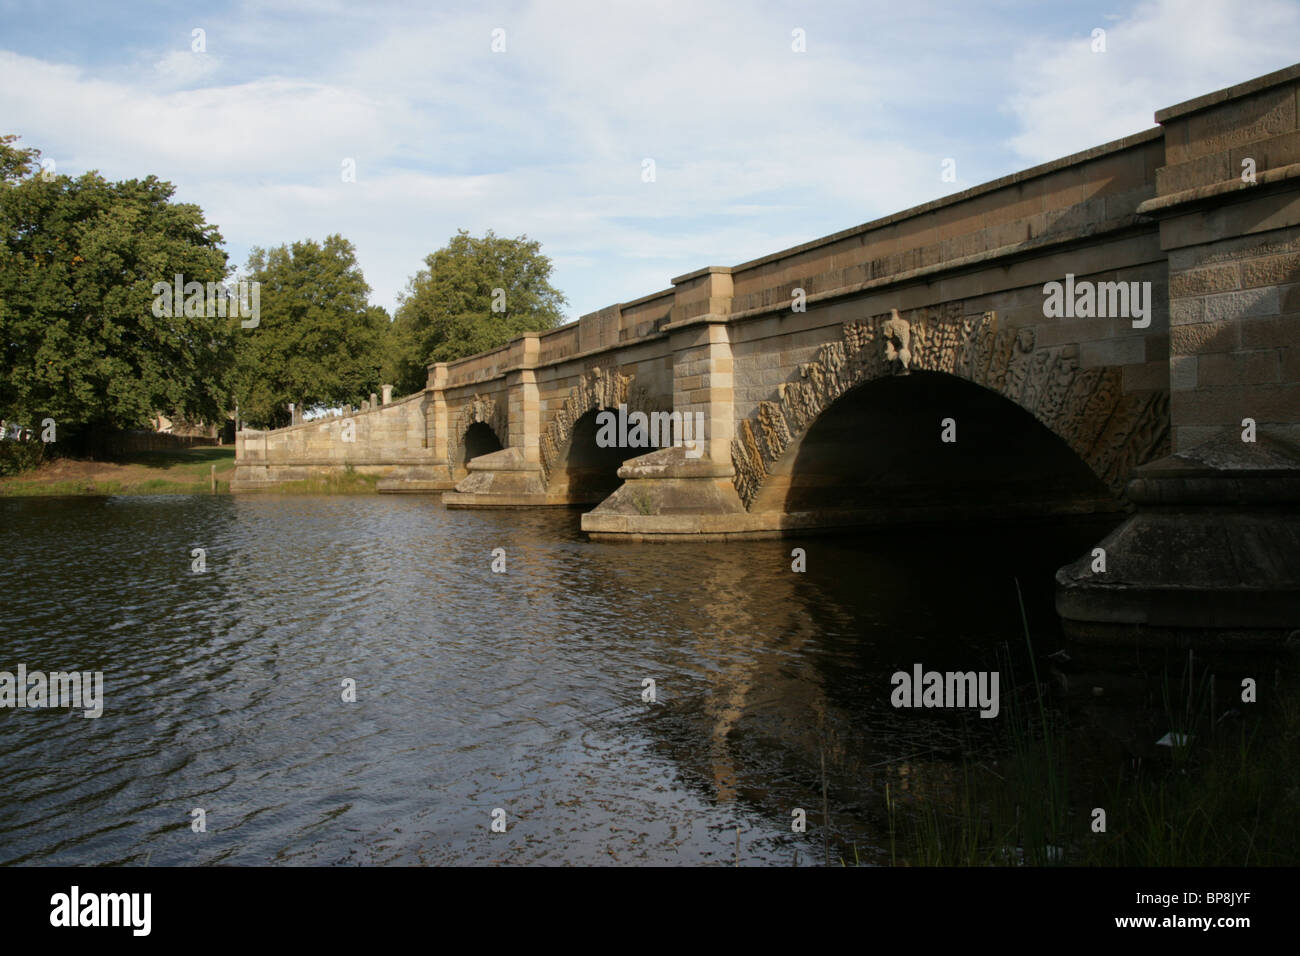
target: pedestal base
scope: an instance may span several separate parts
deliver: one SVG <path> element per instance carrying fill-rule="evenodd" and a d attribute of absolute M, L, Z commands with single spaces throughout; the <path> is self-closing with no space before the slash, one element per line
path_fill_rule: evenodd
<path fill-rule="evenodd" d="M 1098 545 L 1105 558 L 1092 553 L 1058 570 L 1056 606 L 1068 635 L 1084 641 L 1199 645 L 1255 643 L 1281 640 L 1300 628 L 1300 450 L 1271 439 L 1245 444 L 1228 435 L 1137 469 L 1126 493 L 1138 510 Z"/>

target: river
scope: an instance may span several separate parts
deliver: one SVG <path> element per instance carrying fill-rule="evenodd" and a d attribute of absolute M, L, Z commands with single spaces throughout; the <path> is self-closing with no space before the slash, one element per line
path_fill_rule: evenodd
<path fill-rule="evenodd" d="M 432 497 L 269 495 L 0 499 L 0 669 L 103 671 L 103 716 L 89 719 L 69 709 L 0 709 L 0 864 L 733 864 L 880 861 L 885 853 L 883 786 L 942 794 L 966 755 L 993 744 L 993 724 L 972 710 L 935 712 L 892 708 L 890 674 L 903 669 L 996 670 L 1001 650 L 1023 666 L 1026 659 L 1015 580 L 1023 587 L 1037 650 L 1060 645 L 1051 604 L 1053 571 L 1097 542 L 1114 519 L 727 543 L 602 545 L 581 535 L 576 510 L 447 511 Z M 803 548 L 806 571 L 792 571 L 794 548 Z M 797 809 L 807 817 L 807 833 L 794 832 Z M 496 548 L 504 549 L 504 572 L 492 570 Z M 195 809 L 202 809 L 206 832 L 194 832 Z M 830 822 L 823 828 L 823 782 Z M 205 571 L 192 569 L 201 547 Z"/>

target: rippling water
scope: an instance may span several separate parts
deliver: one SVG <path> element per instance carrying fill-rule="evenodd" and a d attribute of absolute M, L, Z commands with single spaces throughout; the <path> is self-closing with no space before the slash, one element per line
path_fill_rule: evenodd
<path fill-rule="evenodd" d="M 807 540 L 675 545 L 598 544 L 585 540 L 571 511 L 447 512 L 434 499 L 410 497 L 153 497 L 0 500 L 0 670 L 103 670 L 105 705 L 98 720 L 63 710 L 0 710 L 0 863 L 153 864 L 732 863 L 757 863 L 822 861 L 822 761 L 825 757 L 832 855 L 876 860 L 887 843 L 882 796 L 885 784 L 942 798 L 965 749 L 982 747 L 997 721 L 889 707 L 890 674 L 919 662 L 929 669 L 996 669 L 998 648 L 1023 645 L 1013 579 L 1025 588 L 1035 635 L 1052 635 L 1051 573 L 1099 540 L 1107 525 L 1009 526 L 986 532 L 861 534 Z M 791 832 L 793 808 L 807 810 L 808 833 Z M 206 810 L 207 833 L 191 832 L 192 809 Z M 206 573 L 191 571 L 193 548 L 206 549 Z M 807 551 L 807 572 L 790 570 L 795 547 Z M 489 830 L 495 808 L 506 810 L 507 832 Z M 492 551 L 506 549 L 506 573 L 492 573 Z M 356 703 L 341 700 L 345 678 L 356 680 Z M 641 701 L 644 678 L 655 680 L 656 702 Z"/>

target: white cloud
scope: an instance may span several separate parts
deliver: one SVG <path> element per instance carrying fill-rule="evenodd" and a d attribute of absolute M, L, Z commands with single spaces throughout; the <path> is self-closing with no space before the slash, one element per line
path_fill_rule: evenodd
<path fill-rule="evenodd" d="M 1228 3 L 1150 3 L 1109 21 L 1106 54 L 1088 52 L 1088 23 L 1064 38 L 1051 23 L 1020 24 L 1017 10 L 972 14 L 928 2 L 786 9 L 728 0 L 702 8 L 698 2 L 471 5 L 435 12 L 382 4 L 376 9 L 338 0 L 283 0 L 253 4 L 208 24 L 208 54 L 157 51 L 131 70 L 0 52 L 0 113 L 28 144 L 45 148 L 65 172 L 94 167 L 116 179 L 153 173 L 177 183 L 179 200 L 199 203 L 241 263 L 248 249 L 340 232 L 355 244 L 375 301 L 390 307 L 409 276 L 459 228 L 538 238 L 556 263 L 555 281 L 570 297 L 575 314 L 666 288 L 673 276 L 710 264 L 736 264 L 1151 125 L 1152 110 L 1283 65 L 1299 46 L 1296 10 L 1280 0 L 1253 0 L 1248 15 Z M 940 182 L 940 161 L 957 157 L 959 183 Z M 807 29 L 808 53 L 790 51 L 790 30 Z M 490 52 L 491 30 L 507 30 L 507 53 Z M 642 158 L 656 159 L 657 182 L 641 182 Z M 342 159 L 356 159 L 357 182 L 341 182 Z"/>
<path fill-rule="evenodd" d="M 154 69 L 160 81 L 164 84 L 177 87 L 193 85 L 211 76 L 219 67 L 219 59 L 211 54 L 177 50 L 168 54 L 154 64 Z"/>
<path fill-rule="evenodd" d="M 1289 0 L 1253 0 L 1246 4 L 1209 0 L 1157 0 L 1140 4 L 1128 15 L 1106 25 L 1106 52 L 1092 52 L 1090 25 L 1073 38 L 1041 41 L 1020 52 L 1014 64 L 1019 86 L 1007 103 L 1022 129 L 1010 142 L 1027 166 L 1046 161 L 1155 126 L 1154 111 L 1292 64 L 1300 50 L 1300 6 Z"/>

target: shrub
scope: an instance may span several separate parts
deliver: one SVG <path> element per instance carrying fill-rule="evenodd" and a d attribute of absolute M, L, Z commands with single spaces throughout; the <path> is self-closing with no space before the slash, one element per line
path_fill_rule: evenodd
<path fill-rule="evenodd" d="M 40 464 L 44 456 L 45 445 L 42 441 L 35 439 L 16 440 L 11 438 L 0 439 L 0 476 L 11 476 L 33 469 Z"/>

